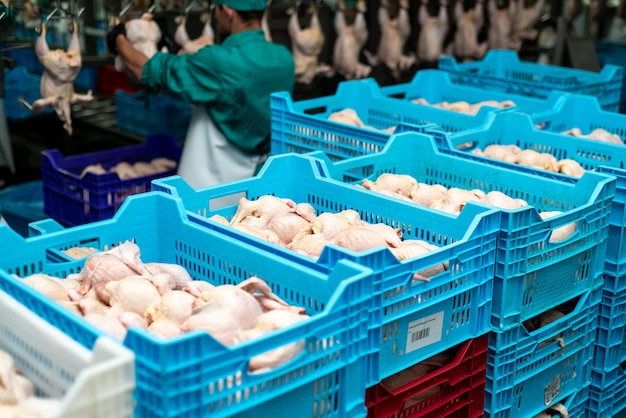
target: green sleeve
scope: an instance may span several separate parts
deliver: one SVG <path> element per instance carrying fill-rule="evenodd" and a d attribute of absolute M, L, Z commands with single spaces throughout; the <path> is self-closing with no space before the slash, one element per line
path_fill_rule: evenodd
<path fill-rule="evenodd" d="M 220 75 L 212 69 L 216 68 L 214 54 L 210 51 L 210 47 L 206 47 L 194 54 L 188 54 L 176 55 L 169 53 L 158 52 L 144 64 L 142 75 L 142 82 L 153 88 L 163 88 L 169 91 L 173 96 L 190 103 L 210 103 L 215 100 L 221 89 Z"/>

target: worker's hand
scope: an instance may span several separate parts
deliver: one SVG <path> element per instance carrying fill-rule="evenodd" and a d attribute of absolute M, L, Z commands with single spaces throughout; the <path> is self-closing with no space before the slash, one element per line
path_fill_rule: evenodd
<path fill-rule="evenodd" d="M 125 26 L 122 22 L 109 30 L 106 36 L 107 47 L 109 52 L 113 55 L 117 55 L 116 39 L 120 35 L 126 36 Z"/>

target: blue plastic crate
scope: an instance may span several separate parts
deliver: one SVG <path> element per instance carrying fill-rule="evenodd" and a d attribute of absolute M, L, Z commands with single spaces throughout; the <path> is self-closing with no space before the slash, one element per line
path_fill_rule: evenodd
<path fill-rule="evenodd" d="M 602 295 L 602 280 L 598 280 L 593 290 L 585 293 L 573 301 L 573 310 L 558 320 L 529 333 L 523 324 L 505 331 L 493 330 L 490 334 L 487 367 L 485 410 L 492 418 L 527 418 L 536 414 L 575 393 L 582 387 L 590 383 L 593 360 L 598 310 Z M 563 347 L 555 340 L 541 344 L 555 337 L 563 338 Z"/>
<path fill-rule="evenodd" d="M 522 171 L 536 172 L 539 170 L 478 156 L 471 155 L 472 150 L 478 148 L 482 149 L 493 144 L 514 144 L 523 149 L 531 148 L 537 151 L 550 153 L 558 159 L 569 158 L 578 161 L 586 170 L 594 170 L 616 177 L 616 191 L 611 208 L 608 241 L 605 259 L 605 272 L 617 277 L 626 276 L 626 147 L 618 145 L 568 136 L 555 132 L 535 129 L 534 124 L 551 120 L 550 129 L 560 130 L 564 122 L 558 122 L 569 116 L 567 112 L 557 118 L 554 113 L 551 117 L 532 117 L 512 112 L 496 115 L 480 129 L 470 130 L 447 136 L 433 132 L 438 139 L 438 144 L 442 144 L 445 148 L 470 159 L 490 164 Z M 619 120 L 626 120 L 626 116 L 604 112 L 604 116 L 611 116 L 611 118 L 598 117 L 594 119 L 593 107 L 589 113 L 592 126 L 605 120 L 608 122 L 602 126 L 616 132 Z M 585 124 L 582 114 L 572 114 L 572 121 L 580 121 L 581 126 Z M 568 100 L 561 103 L 580 103 L 580 99 L 570 102 Z M 556 177 L 560 175 L 542 171 L 548 175 Z"/>
<path fill-rule="evenodd" d="M 365 177 L 373 181 L 381 174 L 387 172 L 411 175 L 420 182 L 469 189 L 480 189 L 486 192 L 497 190 L 516 198 L 523 198 L 530 206 L 518 209 L 501 211 L 501 223 L 497 246 L 492 313 L 492 325 L 499 328 L 515 326 L 523 321 L 591 289 L 594 280 L 603 270 L 611 202 L 615 193 L 615 177 L 589 172 L 580 179 L 564 176 L 551 177 L 543 171 L 531 172 L 509 169 L 438 150 L 433 137 L 417 133 L 403 133 L 393 137 L 381 153 L 328 164 L 330 177 L 350 183 L 360 183 Z M 563 242 L 549 242 L 552 231 L 572 222 L 578 222 L 577 232 Z M 558 210 L 565 213 L 543 221 L 537 210 Z M 312 154 L 321 158 L 323 153 Z"/>
<path fill-rule="evenodd" d="M 611 370 L 605 371 L 592 370 L 592 381 L 589 399 L 589 404 L 586 417 L 593 418 L 601 418 L 612 417 L 626 409 L 626 362 L 618 365 Z"/>
<path fill-rule="evenodd" d="M 5 73 L 5 92 L 4 105 L 5 115 L 7 119 L 22 119 L 35 116 L 37 114 L 30 110 L 22 103 L 17 100 L 22 98 L 31 104 L 42 97 L 40 92 L 41 76 L 31 73 L 24 67 L 17 67 Z M 50 108 L 46 108 L 38 114 L 52 113 L 54 111 Z"/>
<path fill-rule="evenodd" d="M 80 177 L 83 169 L 89 165 L 100 163 L 107 170 L 122 161 L 132 164 L 139 161 L 148 162 L 157 157 L 165 157 L 178 162 L 182 152 L 182 148 L 171 135 L 161 134 L 148 135 L 143 144 L 120 147 L 107 150 L 75 155 L 64 157 L 58 149 L 41 151 L 41 168 L 43 188 L 43 207 L 47 215 L 66 225 L 73 226 L 90 222 L 111 218 L 126 198 L 131 195 L 151 190 L 151 181 L 159 177 L 169 176 L 176 173 L 176 168 L 159 173 L 122 180 L 113 172 L 102 174 L 87 173 L 84 177 Z"/>
<path fill-rule="evenodd" d="M 84 261 L 62 256 L 61 250 L 78 245 L 106 249 L 130 239 L 140 247 L 142 261 L 174 263 L 185 267 L 195 280 L 204 280 L 216 285 L 238 283 L 254 275 L 265 280 L 277 295 L 291 304 L 305 307 L 311 319 L 253 341 L 225 347 L 205 332 L 198 331 L 164 340 L 140 328 L 130 328 L 123 344 L 135 353 L 136 389 L 134 393 L 136 417 L 212 417 L 265 416 L 269 417 L 308 416 L 324 410 L 324 416 L 341 417 L 365 416 L 365 355 L 376 349 L 369 343 L 367 322 L 373 288 L 371 270 L 346 260 L 337 263 L 329 273 L 320 272 L 258 250 L 253 246 L 206 229 L 188 221 L 180 201 L 163 193 L 150 192 L 129 197 L 114 218 L 66 229 L 50 219 L 30 225 L 39 235 L 24 239 L 6 227 L 0 227 L 0 288 L 87 348 L 91 348 L 102 332 L 79 316 L 25 285 L 17 278 L 40 272 L 63 277 L 81 270 Z M 266 373 L 248 373 L 248 359 L 265 352 L 301 340 L 305 342 L 305 351 L 294 359 Z"/>
<path fill-rule="evenodd" d="M 598 327 L 596 338 L 596 351 L 594 357 L 594 369 L 608 371 L 614 369 L 622 361 L 626 359 L 626 347 L 625 343 L 626 335 L 626 292 L 615 293 L 607 289 L 607 284 L 617 279 L 608 275 L 604 275 L 605 286 L 599 311 Z"/>
<path fill-rule="evenodd" d="M 483 205 L 469 205 L 466 213 L 456 217 L 368 192 L 321 175 L 326 169 L 321 161 L 302 155 L 290 154 L 271 157 L 258 175 L 252 178 L 195 191 L 179 176 L 153 181 L 153 189 L 169 192 L 181 199 L 191 220 L 211 230 L 218 231 L 234 239 L 250 243 L 282 258 L 326 272 L 339 260 L 348 259 L 373 269 L 375 291 L 371 294 L 370 339 L 380 349 L 370 357 L 367 382 L 370 387 L 383 379 L 456 344 L 486 333 L 490 328 L 491 297 L 496 238 L 499 217 L 498 212 Z M 371 223 L 383 223 L 401 229 L 405 238 L 425 240 L 442 248 L 412 259 L 399 261 L 386 247 L 357 252 L 329 244 L 317 260 L 260 239 L 206 218 L 216 214 L 231 217 L 237 208 L 235 204 L 218 206 L 217 200 L 229 198 L 234 204 L 242 194 L 252 200 L 267 194 L 311 204 L 318 213 L 353 209 L 359 212 L 361 219 Z M 414 273 L 447 261 L 450 269 L 431 278 L 431 282 L 413 282 Z"/>
<path fill-rule="evenodd" d="M 488 90 L 469 85 L 454 84 L 451 80 L 448 72 L 432 69 L 425 69 L 417 72 L 412 80 L 408 83 L 387 86 L 380 89 L 381 93 L 386 96 L 395 97 L 410 101 L 421 98 L 432 104 L 444 102 L 453 103 L 451 102 L 465 101 L 472 104 L 490 100 L 501 101 L 513 101 L 516 106 L 507 109 L 532 114 L 551 109 L 564 93 L 558 92 L 552 92 L 547 99 L 514 94 L 493 90 Z M 446 125 L 444 120 L 435 120 L 440 125 Z M 497 108 L 491 107 L 495 111 Z"/>
<path fill-rule="evenodd" d="M 510 93 L 533 97 L 547 98 L 553 90 L 595 96 L 604 110 L 619 111 L 622 83 L 624 71 L 622 67 L 613 65 L 605 65 L 600 72 L 595 72 L 558 66 L 520 61 L 516 51 L 504 50 L 490 50 L 482 60 L 464 63 L 459 63 L 451 56 L 439 57 L 438 68 L 449 73 L 453 83 L 473 86 L 486 89 L 493 89 Z"/>
<path fill-rule="evenodd" d="M 117 128 L 144 136 L 154 133 L 165 133 L 173 135 L 177 139 L 184 139 L 191 119 L 192 109 L 190 104 L 172 98 L 166 94 L 148 94 L 147 96 L 143 93 L 128 93 L 119 89 L 115 94 Z"/>
<path fill-rule="evenodd" d="M 595 46 L 597 57 L 601 65 L 611 64 L 612 65 L 617 65 L 622 67 L 626 67 L 626 48 L 624 42 L 605 41 L 601 42 L 597 42 Z M 622 85 L 620 107 L 619 111 L 623 114 L 626 110 L 626 84 L 623 79 Z M 626 77 L 626 72 L 623 76 Z"/>

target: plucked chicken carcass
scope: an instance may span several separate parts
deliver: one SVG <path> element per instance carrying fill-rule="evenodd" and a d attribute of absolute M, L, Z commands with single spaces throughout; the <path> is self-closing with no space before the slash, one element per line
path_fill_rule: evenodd
<path fill-rule="evenodd" d="M 372 67 L 359 63 L 359 57 L 368 37 L 368 31 L 364 15 L 366 11 L 366 4 L 364 0 L 359 0 L 356 5 L 357 12 L 352 25 L 347 25 L 345 17 L 345 0 L 338 1 L 338 8 L 335 18 L 335 29 L 337 37 L 334 47 L 333 56 L 333 66 L 336 71 L 347 79 L 360 79 L 369 76 Z"/>
<path fill-rule="evenodd" d="M 363 51 L 370 65 L 374 66 L 383 63 L 390 69 L 392 76 L 396 79 L 400 77 L 402 71 L 409 69 L 415 62 L 415 55 L 404 55 L 404 47 L 411 33 L 411 26 L 408 12 L 409 8 L 409 4 L 408 0 L 399 0 L 399 8 L 397 17 L 390 20 L 388 0 L 381 0 L 378 12 L 378 21 L 381 33 L 378 48 L 375 56 L 366 50 Z"/>
<path fill-rule="evenodd" d="M 514 145 L 506 145 L 492 144 L 483 150 L 479 149 L 474 149 L 471 154 L 495 159 L 507 162 L 536 168 L 578 177 L 584 175 L 585 170 L 577 161 L 570 159 L 565 159 L 557 160 L 553 155 L 536 151 L 531 149 L 521 149 Z"/>
<path fill-rule="evenodd" d="M 123 180 L 145 176 L 174 169 L 177 165 L 176 161 L 163 157 L 158 157 L 151 160 L 150 162 L 138 161 L 132 164 L 126 161 L 122 161 L 116 164 L 107 170 L 99 163 L 91 164 L 83 168 L 79 177 L 83 177 L 88 173 L 99 174 L 103 174 L 111 172 L 115 172 L 121 180 Z"/>
<path fill-rule="evenodd" d="M 126 37 L 129 43 L 137 50 L 143 53 L 147 58 L 151 58 L 158 50 L 158 44 L 161 40 L 162 34 L 158 24 L 154 21 L 152 13 L 145 13 L 139 18 L 131 19 L 125 22 Z M 125 67 L 120 56 L 116 56 L 114 62 L 115 69 L 119 72 L 124 71 Z"/>
<path fill-rule="evenodd" d="M 377 128 L 367 125 L 362 121 L 354 109 L 350 108 L 346 108 L 332 113 L 328 116 L 328 120 L 368 129 L 377 130 Z M 380 130 L 383 132 L 392 133 L 395 131 L 395 126 L 394 126 Z"/>
<path fill-rule="evenodd" d="M 556 309 L 552 309 L 537 316 L 523 322 L 524 327 L 530 332 L 533 332 L 554 322 L 564 317 L 566 313 L 560 310 Z M 557 341 L 559 346 L 563 350 L 565 347 L 565 342 L 560 333 L 540 343 L 537 348 L 541 348 L 545 346 L 552 341 Z"/>
<path fill-rule="evenodd" d="M 525 0 L 515 0 L 517 3 L 514 8 L 514 12 L 511 17 L 512 19 L 512 25 L 511 36 L 515 39 L 522 40 L 526 39 L 533 40 L 537 38 L 538 32 L 533 26 L 537 23 L 544 7 L 545 0 L 536 0 L 533 5 L 525 8 L 523 2 Z"/>
<path fill-rule="evenodd" d="M 441 0 L 439 3 L 439 12 L 437 16 L 430 16 L 428 10 L 428 0 L 422 0 L 419 10 L 419 17 L 420 31 L 418 39 L 417 52 L 417 56 L 420 62 L 432 63 L 436 62 L 442 54 L 446 35 L 448 31 L 449 27 L 447 8 L 448 0 Z"/>
<path fill-rule="evenodd" d="M 573 128 L 566 131 L 562 132 L 562 134 L 567 135 L 594 140 L 602 142 L 610 143 L 620 145 L 624 145 L 624 143 L 620 136 L 609 132 L 602 128 L 597 128 L 587 134 L 583 134 L 579 128 Z"/>
<path fill-rule="evenodd" d="M 91 90 L 84 94 L 79 94 L 74 91 L 73 83 L 81 70 L 82 61 L 77 24 L 74 20 L 70 43 L 66 52 L 61 49 L 50 50 L 46 40 L 46 24 L 42 25 L 41 32 L 35 43 L 35 51 L 37 56 L 44 68 L 41 78 L 40 89 L 42 98 L 37 100 L 31 105 L 21 98 L 18 100 L 30 110 L 36 113 L 46 108 L 54 109 L 59 119 L 64 123 L 63 127 L 70 135 L 72 134 L 71 105 L 76 104 L 84 105 L 94 100 Z"/>
<path fill-rule="evenodd" d="M 35 388 L 33 382 L 25 376 L 16 368 L 13 356 L 6 351 L 0 350 L 0 416 L 10 418 L 33 418 L 47 416 L 52 412 L 60 408 L 61 402 L 59 399 L 38 397 L 35 393 Z"/>
<path fill-rule="evenodd" d="M 487 48 L 487 42 L 478 43 L 478 34 L 484 23 L 484 0 L 478 0 L 474 8 L 464 11 L 462 0 L 457 0 L 454 7 L 454 14 L 457 26 L 453 41 L 447 49 L 447 53 L 454 56 L 461 61 L 469 61 L 479 59 L 485 55 Z"/>
<path fill-rule="evenodd" d="M 211 23 L 211 15 L 208 13 L 204 13 L 200 18 L 201 22 L 203 22 L 203 29 L 201 35 L 197 38 L 191 40 L 186 28 L 186 16 L 180 16 L 176 18 L 177 26 L 174 36 L 174 40 L 181 48 L 177 54 L 182 54 L 186 53 L 190 54 L 194 54 L 200 49 L 208 45 L 212 45 L 214 42 L 214 32 Z"/>
<path fill-rule="evenodd" d="M 290 16 L 288 26 L 288 33 L 291 39 L 292 47 L 292 54 L 294 59 L 296 79 L 297 83 L 310 84 L 318 74 L 328 72 L 329 66 L 319 64 L 318 59 L 324 45 L 325 39 L 318 16 L 318 10 L 316 4 L 310 5 L 311 18 L 309 28 L 301 29 L 297 9 L 293 7 L 289 8 L 287 12 Z"/>
<path fill-rule="evenodd" d="M 443 109 L 472 115 L 476 115 L 484 105 L 485 106 L 500 108 L 506 108 L 515 106 L 514 102 L 510 100 L 505 100 L 501 102 L 490 100 L 483 101 L 471 104 L 465 101 L 459 101 L 450 103 L 445 101 L 439 103 L 431 104 L 425 99 L 421 98 L 411 100 L 412 103 L 435 107 Z"/>
<path fill-rule="evenodd" d="M 514 0 L 509 0 L 508 7 L 499 9 L 495 0 L 488 0 L 489 25 L 488 36 L 488 49 L 506 49 L 519 51 L 522 41 L 518 38 L 514 38 L 511 36 L 513 24 L 513 17 L 515 13 L 515 4 Z"/>

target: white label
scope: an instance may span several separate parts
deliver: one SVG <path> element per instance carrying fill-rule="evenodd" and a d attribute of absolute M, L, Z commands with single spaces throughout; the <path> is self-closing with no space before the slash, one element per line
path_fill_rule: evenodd
<path fill-rule="evenodd" d="M 555 399 L 560 395 L 560 389 L 561 391 L 560 385 L 561 381 L 560 378 L 560 374 L 557 374 L 546 387 L 544 390 L 544 402 L 546 406 L 550 406 Z"/>
<path fill-rule="evenodd" d="M 415 350 L 437 342 L 441 340 L 443 325 L 444 312 L 442 311 L 427 317 L 419 319 L 409 323 L 405 354 Z"/>

